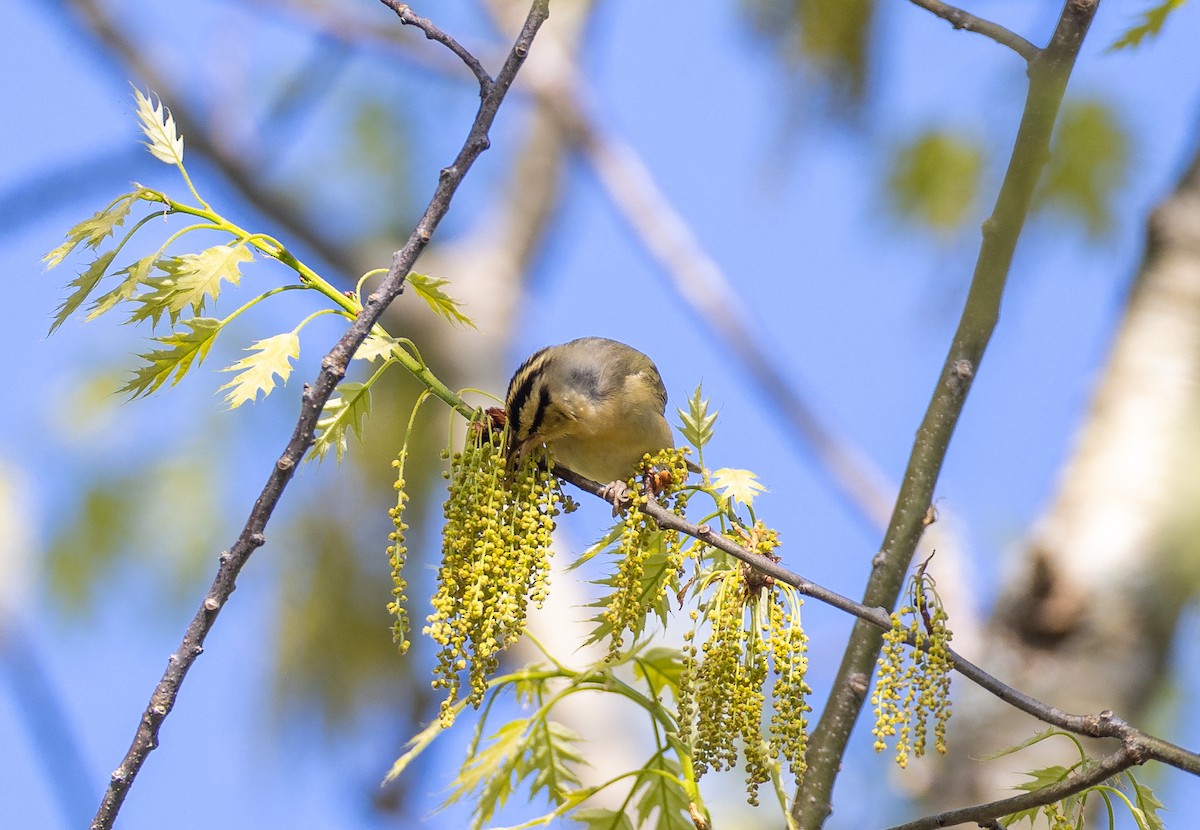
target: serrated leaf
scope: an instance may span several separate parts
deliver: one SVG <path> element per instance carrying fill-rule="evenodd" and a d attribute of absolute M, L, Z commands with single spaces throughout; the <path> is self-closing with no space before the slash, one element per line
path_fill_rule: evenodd
<path fill-rule="evenodd" d="M 719 412 L 708 413 L 708 400 L 702 398 L 702 387 L 698 385 L 688 401 L 688 411 L 686 412 L 681 408 L 676 408 L 681 420 L 681 432 L 687 441 L 693 446 L 699 449 L 706 445 L 713 437 L 714 427 Z"/>
<path fill-rule="evenodd" d="M 147 282 L 158 256 L 152 254 L 138 260 L 122 269 L 114 272 L 113 276 L 126 275 L 124 279 L 115 288 L 98 298 L 85 318 L 88 322 L 110 310 L 118 304 L 132 298 L 139 286 Z"/>
<path fill-rule="evenodd" d="M 582 822 L 586 830 L 634 830 L 634 826 L 626 813 L 605 808 L 589 808 L 573 812 L 570 817 L 574 820 Z"/>
<path fill-rule="evenodd" d="M 171 112 L 159 99 L 157 104 L 135 87 L 134 92 L 137 114 L 141 128 L 148 140 L 144 143 L 154 157 L 167 164 L 182 165 L 184 145 Z"/>
<path fill-rule="evenodd" d="M 1135 801 L 1138 807 L 1142 812 L 1146 827 L 1150 830 L 1165 830 L 1166 825 L 1158 814 L 1158 810 L 1163 808 L 1164 804 L 1158 799 L 1153 789 L 1137 781 L 1132 774 L 1126 772 L 1133 784 L 1135 793 Z"/>
<path fill-rule="evenodd" d="M 713 472 L 713 481 L 723 498 L 737 501 L 747 506 L 751 505 L 754 498 L 766 490 L 765 486 L 758 482 L 757 475 L 750 471 L 742 469 L 721 468 Z"/>
<path fill-rule="evenodd" d="M 354 354 L 352 359 L 361 359 L 371 362 L 381 358 L 386 359 L 390 357 L 397 342 L 394 338 L 373 334 L 369 334 Z"/>
<path fill-rule="evenodd" d="M 1017 744 L 998 750 L 982 757 L 982 761 L 992 761 L 1013 754 L 1049 738 L 1062 736 L 1066 738 L 1066 733 L 1052 727 L 1035 734 Z"/>
<path fill-rule="evenodd" d="M 276 374 L 280 379 L 280 383 L 286 383 L 292 370 L 290 361 L 299 357 L 299 338 L 295 332 L 288 332 L 254 342 L 246 351 L 256 352 L 221 370 L 227 372 L 239 372 L 231 382 L 221 386 L 220 390 L 231 389 L 225 399 L 230 408 L 236 408 L 247 402 L 255 402 L 260 391 L 264 398 L 274 390 Z"/>
<path fill-rule="evenodd" d="M 428 726 L 406 743 L 405 748 L 405 753 L 396 760 L 382 783 L 386 784 L 396 779 L 412 761 L 416 759 L 445 729 L 440 718 L 435 718 Z"/>
<path fill-rule="evenodd" d="M 1029 777 L 1033 780 L 1015 785 L 1013 789 L 1029 791 L 1037 790 L 1049 785 L 1059 783 L 1069 776 L 1070 770 L 1062 765 L 1053 765 L 1048 767 L 1020 773 Z"/>
<path fill-rule="evenodd" d="M 1140 22 L 1124 32 L 1108 49 L 1113 51 L 1140 46 L 1144 39 L 1156 37 L 1161 31 L 1170 14 L 1184 4 L 1187 0 L 1164 0 L 1142 13 Z"/>
<path fill-rule="evenodd" d="M 574 769 L 585 762 L 574 746 L 581 740 L 577 734 L 561 723 L 543 718 L 538 723 L 541 740 L 530 742 L 528 755 L 524 766 L 534 774 L 529 786 L 531 799 L 543 792 L 556 804 L 562 804 L 572 789 L 579 787 L 581 783 Z"/>
<path fill-rule="evenodd" d="M 210 318 L 192 318 L 182 322 L 182 327 L 165 336 L 152 339 L 167 347 L 139 355 L 146 365 L 135 370 L 135 374 L 120 391 L 130 393 L 132 398 L 142 397 L 155 391 L 170 379 L 173 386 L 193 367 L 203 361 L 221 327 L 221 321 Z"/>
<path fill-rule="evenodd" d="M 437 278 L 412 272 L 407 275 L 406 281 L 429 305 L 433 311 L 451 323 L 459 323 L 475 328 L 475 324 L 460 310 L 461 303 L 441 290 L 442 286 L 447 285 L 449 281 L 442 278 Z"/>
<path fill-rule="evenodd" d="M 222 282 L 240 283 L 240 264 L 253 260 L 253 253 L 242 245 L 216 245 L 197 254 L 187 254 L 159 259 L 155 264 L 166 276 L 150 278 L 144 281 L 150 290 L 134 296 L 133 300 L 141 304 L 130 316 L 130 323 L 150 319 L 155 326 L 165 311 L 173 322 L 189 307 L 194 314 L 203 314 L 207 300 L 218 298 Z"/>
<path fill-rule="evenodd" d="M 116 250 L 110 250 L 99 255 L 95 261 L 73 281 L 68 286 L 76 288 L 62 303 L 56 311 L 54 319 L 49 330 L 49 334 L 53 334 L 82 304 L 96 287 L 105 274 L 115 255 Z"/>
<path fill-rule="evenodd" d="M 632 660 L 635 676 L 646 680 L 653 697 L 660 698 L 664 690 L 670 690 L 673 696 L 678 692 L 679 682 L 683 669 L 683 655 L 678 649 L 659 646 L 633 656 Z"/>
<path fill-rule="evenodd" d="M 677 761 L 659 753 L 646 766 L 635 781 L 633 792 L 642 791 L 635 805 L 639 828 L 653 826 L 657 830 L 696 830 L 689 813 L 689 799 L 681 781 L 682 771 Z M 657 820 L 651 825 L 648 820 L 653 812 Z"/>
<path fill-rule="evenodd" d="M 364 383 L 346 382 L 340 385 L 337 392 L 328 399 L 317 422 L 315 438 L 306 459 L 323 461 L 330 449 L 334 450 L 338 463 L 342 462 L 347 446 L 347 431 L 351 431 L 361 442 L 364 419 L 369 415 L 371 406 L 370 390 Z"/>
<path fill-rule="evenodd" d="M 77 224 L 68 231 L 64 242 L 42 257 L 48 269 L 56 267 L 81 244 L 94 250 L 119 227 L 123 225 L 137 196 L 136 192 L 120 196 L 105 209 L 96 213 L 92 217 Z"/>
<path fill-rule="evenodd" d="M 502 726 L 485 746 L 465 762 L 453 784 L 455 788 L 443 806 L 462 801 L 464 797 L 472 793 L 478 793 L 472 827 L 479 827 L 490 819 L 494 814 L 509 798 L 518 779 L 518 767 L 527 739 L 528 719 L 515 719 Z"/>
<path fill-rule="evenodd" d="M 646 547 L 653 552 L 646 555 L 637 596 L 633 602 L 655 614 L 665 626 L 670 613 L 670 600 L 677 578 L 677 573 L 669 561 L 664 543 L 665 531 L 656 530 L 647 537 Z M 585 642 L 585 646 L 597 643 L 611 635 L 614 630 L 606 612 L 611 605 L 615 594 L 622 589 L 617 586 L 617 573 L 592 582 L 612 590 L 585 606 L 600 609 L 599 613 L 588 621 L 596 624 Z M 639 618 L 628 632 L 635 641 L 644 630 L 647 615 Z M 665 580 L 670 588 L 665 591 L 661 589 Z"/>

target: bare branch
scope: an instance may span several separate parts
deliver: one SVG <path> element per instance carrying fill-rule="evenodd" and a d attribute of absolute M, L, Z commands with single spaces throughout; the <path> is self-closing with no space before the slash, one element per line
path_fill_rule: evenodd
<path fill-rule="evenodd" d="M 1049 153 L 1050 138 L 1070 73 L 1100 0 L 1067 0 L 1049 45 L 1031 64 L 1029 91 L 1012 155 L 991 216 L 983 223 L 983 238 L 961 319 L 916 438 L 891 519 L 864 594 L 864 605 L 893 609 L 925 526 L 924 521 L 945 456 L 974 378 L 998 320 L 1001 301 L 1016 245 L 1025 221 L 1034 190 Z M 849 738 L 866 698 L 857 679 L 870 675 L 883 643 L 879 632 L 859 622 L 855 626 L 825 708 L 810 741 L 804 791 L 794 800 L 794 814 L 800 828 L 819 828 L 832 810 L 832 791 Z"/>
<path fill-rule="evenodd" d="M 961 675 L 1002 700 L 1044 722 L 1070 732 L 1088 737 L 1118 739 L 1139 758 L 1135 764 L 1152 758 L 1200 777 L 1200 755 L 1137 729 L 1107 710 L 1094 715 L 1071 714 L 1033 698 L 1004 683 L 951 649 L 952 665 Z M 801 593 L 849 614 L 881 631 L 890 629 L 892 623 L 885 609 L 859 603 L 808 579 L 734 542 L 705 525 L 697 525 L 667 510 L 652 499 L 641 508 L 660 528 L 676 530 L 724 552 L 777 581 L 791 586 Z M 555 474 L 575 486 L 600 498 L 605 498 L 603 485 L 581 476 L 566 468 L 556 465 Z M 865 695 L 865 684 L 859 683 L 861 694 Z M 915 645 L 911 637 L 907 644 Z"/>
<path fill-rule="evenodd" d="M 480 84 L 481 95 L 486 95 L 494 81 L 476 57 L 453 38 L 444 32 L 429 20 L 416 15 L 407 4 L 393 0 L 380 0 L 397 14 L 403 24 L 413 26 L 424 32 L 427 38 L 443 44 L 462 60 L 475 76 Z"/>
<path fill-rule="evenodd" d="M 488 146 L 488 132 L 537 32 L 548 15 L 548 0 L 534 0 L 527 19 L 499 74 L 484 94 L 467 138 L 452 165 L 442 170 L 432 199 L 404 247 L 395 253 L 388 277 L 370 297 L 353 324 L 323 359 L 320 374 L 303 394 L 300 415 L 292 435 L 256 501 L 242 531 L 232 548 L 221 556 L 217 575 L 152 695 L 127 754 L 114 773 L 91 826 L 93 830 L 107 830 L 112 827 L 125 796 L 150 752 L 157 746 L 161 724 L 172 709 L 185 676 L 203 649 L 203 644 L 220 611 L 233 592 L 237 577 L 253 552 L 266 541 L 263 532 L 286 487 L 310 445 L 321 410 L 343 376 L 350 358 L 392 301 L 400 294 L 410 266 L 426 245 L 449 208 L 453 196 L 473 162 Z"/>
<path fill-rule="evenodd" d="M 1049 805 L 1102 783 L 1130 767 L 1144 763 L 1145 759 L 1135 747 L 1124 746 L 1078 774 L 1056 783 L 1009 798 L 940 813 L 892 827 L 887 830 L 932 830 L 967 823 L 982 823 L 1023 810 Z"/>
<path fill-rule="evenodd" d="M 1040 49 L 1022 37 L 1004 27 L 938 0 L 909 0 L 914 4 L 929 11 L 950 23 L 955 28 L 980 34 L 991 39 L 997 43 L 1013 50 L 1028 63 L 1032 62 L 1040 55 Z"/>

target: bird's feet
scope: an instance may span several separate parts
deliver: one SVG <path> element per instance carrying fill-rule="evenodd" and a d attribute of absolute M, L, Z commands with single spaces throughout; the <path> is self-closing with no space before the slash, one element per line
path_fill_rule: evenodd
<path fill-rule="evenodd" d="M 603 487 L 600 493 L 601 497 L 613 505 L 613 516 L 616 517 L 631 501 L 631 492 L 627 483 L 623 480 L 614 480 Z"/>

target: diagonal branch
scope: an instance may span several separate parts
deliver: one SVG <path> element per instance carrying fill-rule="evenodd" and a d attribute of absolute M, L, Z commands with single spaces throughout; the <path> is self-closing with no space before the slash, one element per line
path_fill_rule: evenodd
<path fill-rule="evenodd" d="M 968 823 L 981 824 L 1020 811 L 1049 805 L 1102 783 L 1128 768 L 1144 763 L 1145 759 L 1135 747 L 1123 746 L 1085 770 L 1062 781 L 1005 799 L 953 810 L 933 815 L 892 827 L 887 830 L 931 830 Z"/>
<path fill-rule="evenodd" d="M 1028 63 L 1032 63 L 1039 55 L 1041 50 L 1021 36 L 993 22 L 976 16 L 959 8 L 938 0 L 909 0 L 914 4 L 949 22 L 954 28 L 974 32 L 989 38 L 997 43 L 1013 50 Z"/>
<path fill-rule="evenodd" d="M 430 21 L 415 14 L 408 5 L 397 0 L 380 0 L 397 14 L 402 24 L 414 26 L 424 32 L 427 38 L 441 43 L 462 60 L 465 65 L 472 71 L 480 85 L 481 95 L 485 95 L 494 81 L 476 57 L 453 38 Z"/>
<path fill-rule="evenodd" d="M 172 709 L 186 674 L 203 650 L 203 644 L 220 611 L 233 592 L 238 575 L 255 549 L 265 543 L 264 530 L 275 508 L 311 442 L 322 408 L 345 373 L 350 358 L 392 301 L 401 293 L 408 270 L 426 245 L 450 206 L 452 197 L 475 160 L 487 148 L 489 130 L 541 24 L 548 18 L 548 0 L 534 0 L 524 25 L 494 82 L 486 88 L 467 138 L 452 165 L 441 171 L 438 184 L 427 208 L 403 248 L 396 252 L 387 277 L 368 299 L 352 325 L 322 361 L 320 374 L 312 385 L 305 387 L 299 418 L 287 446 L 273 468 L 250 513 L 243 530 L 229 551 L 222 554 L 215 579 L 152 695 L 127 754 L 115 771 L 91 826 L 93 830 L 107 830 L 112 827 L 125 796 L 150 752 L 157 746 L 161 724 Z"/>
<path fill-rule="evenodd" d="M 1154 759 L 1200 777 L 1200 755 L 1132 726 L 1108 710 L 1092 715 L 1071 714 L 1034 698 L 1008 685 L 956 652 L 949 650 L 953 666 L 962 676 L 1011 705 L 1050 725 L 1087 737 L 1117 739 L 1138 756 L 1138 764 Z M 678 531 L 734 557 L 778 582 L 789 585 L 801 593 L 854 616 L 864 623 L 881 631 L 891 629 L 891 619 L 885 609 L 856 602 L 746 548 L 715 532 L 707 525 L 698 525 L 669 511 L 652 499 L 641 508 L 660 528 Z M 604 486 L 561 466 L 555 466 L 555 474 L 575 486 L 598 497 L 607 499 Z M 911 637 L 907 644 L 915 645 Z"/>
<path fill-rule="evenodd" d="M 983 223 L 983 239 L 962 316 L 912 449 L 894 511 L 865 590 L 863 604 L 871 607 L 894 608 L 920 537 L 951 438 L 999 316 L 1002 297 L 1016 247 L 1036 185 L 1049 153 L 1049 142 L 1070 73 L 1100 0 L 1067 0 L 1050 43 L 1030 65 L 1028 95 L 1008 167 L 991 216 Z M 866 698 L 861 678 L 869 676 L 881 650 L 882 638 L 878 631 L 859 621 L 855 626 L 827 702 L 810 742 L 807 757 L 809 768 L 803 793 L 797 793 L 793 813 L 801 829 L 810 830 L 821 827 L 832 810 L 831 794 L 849 738 Z"/>

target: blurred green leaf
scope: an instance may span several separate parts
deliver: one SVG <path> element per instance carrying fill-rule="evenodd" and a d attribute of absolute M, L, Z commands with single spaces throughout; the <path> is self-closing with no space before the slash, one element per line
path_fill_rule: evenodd
<path fill-rule="evenodd" d="M 1049 162 L 1036 198 L 1036 205 L 1040 210 L 1052 212 L 1067 220 L 1081 221 L 1090 237 L 1097 238 L 1110 232 L 1113 222 L 1113 201 L 1128 175 L 1131 159 L 1130 139 L 1110 105 L 1098 100 L 1068 102 L 1064 106 L 1057 126 Z"/>
<path fill-rule="evenodd" d="M 1163 0 L 1161 2 L 1142 13 L 1140 22 L 1122 33 L 1118 38 L 1109 48 L 1113 51 L 1140 46 L 1145 39 L 1156 37 L 1161 31 L 1167 19 L 1171 13 L 1182 6 L 1187 0 Z"/>
<path fill-rule="evenodd" d="M 891 209 L 900 218 L 927 228 L 940 237 L 947 237 L 957 232 L 971 219 L 979 198 L 985 162 L 983 152 L 979 145 L 966 136 L 946 130 L 929 130 L 896 149 L 890 166 L 891 170 L 887 185 L 887 194 Z"/>
<path fill-rule="evenodd" d="M 756 32 L 774 44 L 782 59 L 793 64 L 802 63 L 815 72 L 840 102 L 855 105 L 861 102 L 868 73 L 870 37 L 875 6 L 874 0 L 743 0 L 743 6 Z"/>

